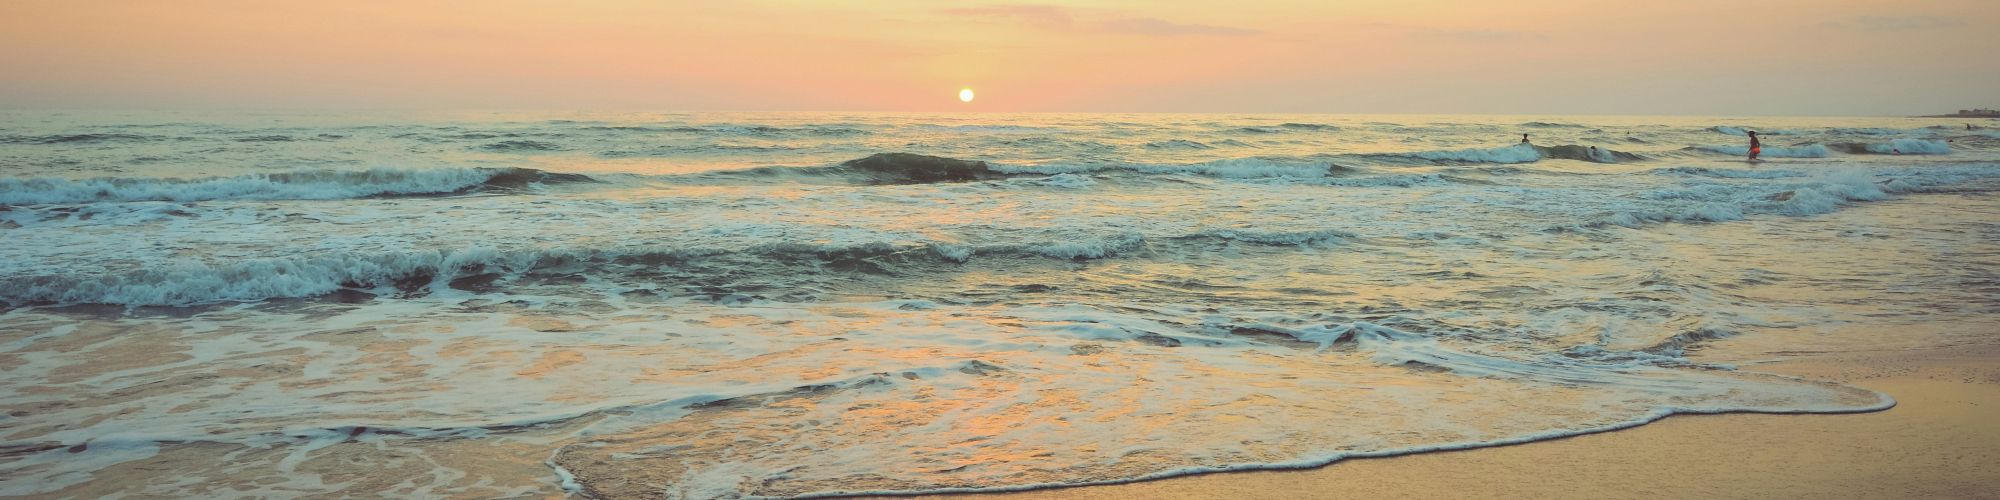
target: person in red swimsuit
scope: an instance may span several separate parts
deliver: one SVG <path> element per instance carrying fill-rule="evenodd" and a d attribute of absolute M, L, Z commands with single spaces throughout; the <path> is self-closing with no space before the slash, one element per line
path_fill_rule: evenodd
<path fill-rule="evenodd" d="M 1747 161 L 1759 161 L 1758 157 L 1761 151 L 1761 144 L 1755 131 L 1750 131 L 1748 134 L 1750 141 L 1750 146 L 1748 152 L 1748 157 Z"/>

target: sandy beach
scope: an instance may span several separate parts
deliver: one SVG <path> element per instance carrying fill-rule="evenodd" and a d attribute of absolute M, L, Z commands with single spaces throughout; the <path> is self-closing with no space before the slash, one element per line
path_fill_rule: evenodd
<path fill-rule="evenodd" d="M 1872 413 L 1837 415 L 1736 414 L 1676 416 L 1632 429 L 1517 445 L 1393 457 L 1349 460 L 1310 470 L 1210 474 L 1128 484 L 1046 490 L 1010 494 L 927 496 L 938 498 L 1376 498 L 2000 498 L 2000 404 L 2000 347 L 1979 346 L 1896 351 L 1829 354 L 1755 366 L 1755 370 L 1829 380 L 1888 393 L 1898 400 L 1896 408 Z"/>

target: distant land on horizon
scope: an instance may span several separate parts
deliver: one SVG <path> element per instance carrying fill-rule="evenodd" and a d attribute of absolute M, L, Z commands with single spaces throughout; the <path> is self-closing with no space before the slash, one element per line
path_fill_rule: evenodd
<path fill-rule="evenodd" d="M 1981 108 L 1975 108 L 1973 109 L 1963 109 L 1954 114 L 1922 115 L 1917 117 L 1930 118 L 2000 118 L 2000 110 Z"/>

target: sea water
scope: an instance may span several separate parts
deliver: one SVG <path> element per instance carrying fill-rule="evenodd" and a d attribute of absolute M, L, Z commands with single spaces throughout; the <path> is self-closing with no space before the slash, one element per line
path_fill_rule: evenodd
<path fill-rule="evenodd" d="M 1350 457 L 1510 443 L 1628 427 L 1680 412 L 1864 412 L 1894 405 L 1886 394 L 1759 372 L 1754 363 L 1814 350 L 1988 342 L 2000 310 L 2000 136 L 1937 119 L 1025 114 L 202 114 L 8 113 L 0 123 L 0 495 L 293 495 L 715 497 L 1012 489 L 1124 481 L 1208 471 L 1312 466 Z M 1740 162 L 1750 129 L 1763 133 L 1765 163 Z"/>

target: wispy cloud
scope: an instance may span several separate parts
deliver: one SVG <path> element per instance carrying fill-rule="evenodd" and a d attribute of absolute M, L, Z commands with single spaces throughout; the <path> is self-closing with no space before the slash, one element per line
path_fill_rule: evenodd
<path fill-rule="evenodd" d="M 1967 23 L 1960 19 L 1938 16 L 1859 16 L 1853 18 L 1824 22 L 1821 26 L 1834 29 L 1874 32 L 1896 32 L 1954 28 L 1963 26 Z"/>
<path fill-rule="evenodd" d="M 1164 37 L 1189 36 L 1240 36 L 1260 34 L 1259 30 L 1202 24 L 1184 24 L 1151 17 L 1081 15 L 1078 10 L 1059 6 L 1030 4 L 1008 4 L 987 6 L 943 9 L 939 12 L 950 16 L 1017 23 L 1038 29 L 1064 31 Z M 1079 22 L 1078 18 L 1099 18 L 1088 22 Z"/>

